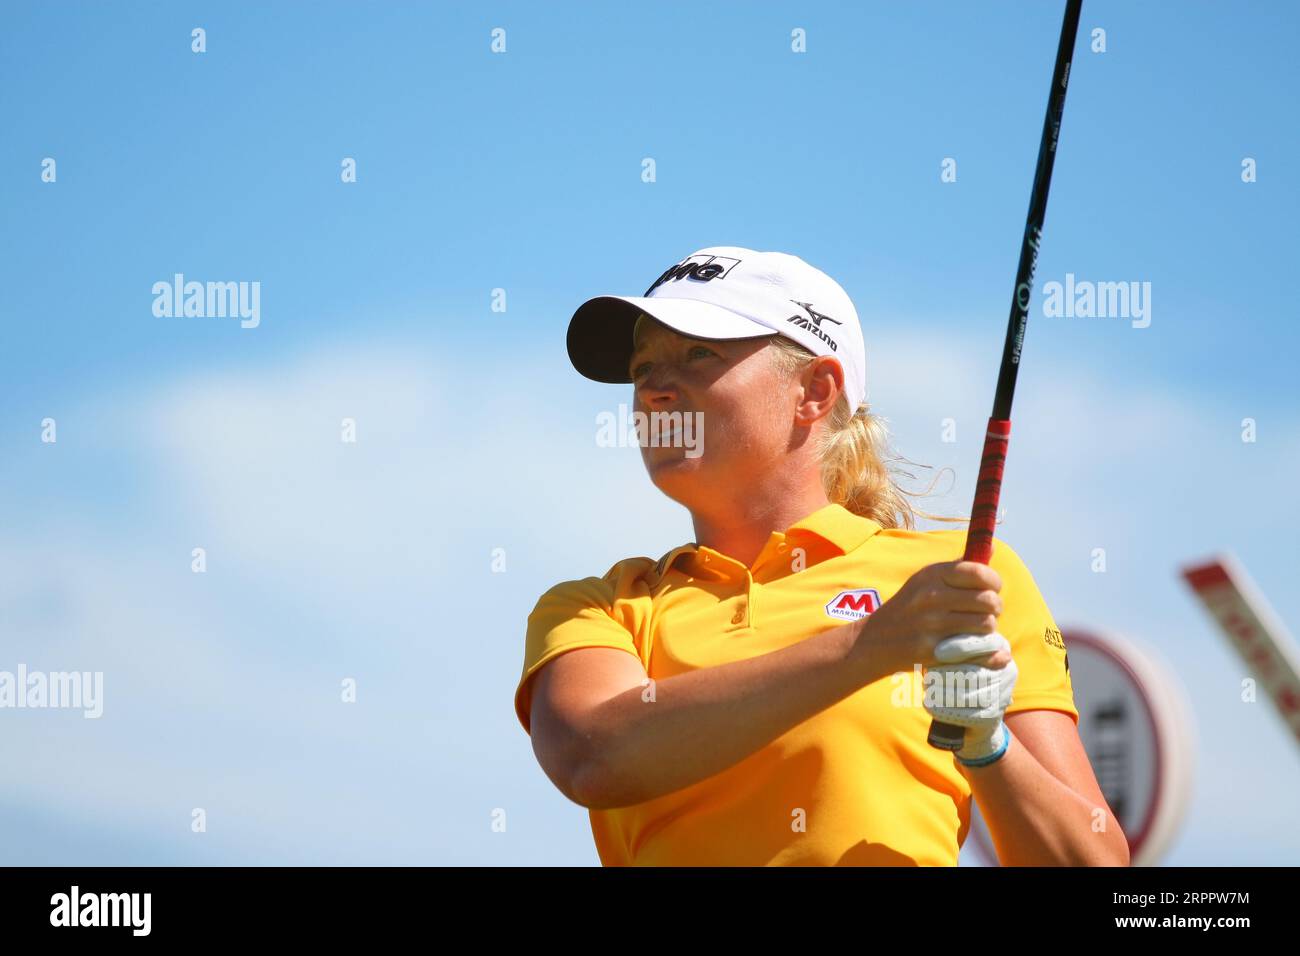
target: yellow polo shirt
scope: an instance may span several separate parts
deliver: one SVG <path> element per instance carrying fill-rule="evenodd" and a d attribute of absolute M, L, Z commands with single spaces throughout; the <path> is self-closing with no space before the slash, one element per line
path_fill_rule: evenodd
<path fill-rule="evenodd" d="M 921 683 L 914 673 L 881 678 L 815 715 L 732 767 L 689 787 L 634 806 L 589 812 L 599 859 L 606 866 L 954 865 L 969 828 L 971 791 L 952 754 L 929 746 Z M 643 557 L 620 560 L 604 576 L 560 583 L 543 594 L 528 619 L 524 668 L 515 696 L 516 715 L 528 732 L 528 681 L 546 663 L 569 650 L 594 646 L 620 648 L 638 657 L 652 680 L 770 653 L 874 610 L 925 565 L 961 558 L 966 529 L 921 532 L 888 528 L 831 503 L 782 532 L 774 532 L 751 567 L 707 547 L 685 544 L 656 561 Z M 997 539 L 991 563 L 1003 580 L 1000 632 L 1008 638 L 1019 673 L 1008 713 L 1038 709 L 1060 710 L 1078 721 L 1063 642 L 1051 614 L 1025 565 L 1007 544 Z M 895 706 L 899 694 L 909 691 L 913 707 Z"/>

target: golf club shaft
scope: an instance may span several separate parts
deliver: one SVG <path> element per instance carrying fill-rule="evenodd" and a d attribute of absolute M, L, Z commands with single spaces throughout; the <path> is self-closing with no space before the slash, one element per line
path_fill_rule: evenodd
<path fill-rule="evenodd" d="M 1023 237 L 999 376 L 982 454 L 963 560 L 988 564 L 992 555 L 999 499 L 1010 432 L 1012 402 L 1032 296 L 1033 282 L 1067 90 L 1082 0 L 1067 0 L 1054 68 L 1026 224 Z M 936 721 L 931 724 L 928 741 L 933 747 L 952 751 L 960 750 L 964 742 L 965 728 Z"/>

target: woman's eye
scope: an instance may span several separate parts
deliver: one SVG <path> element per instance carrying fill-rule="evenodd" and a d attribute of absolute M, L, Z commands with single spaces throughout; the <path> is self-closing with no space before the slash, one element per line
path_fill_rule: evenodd
<path fill-rule="evenodd" d="M 705 357 L 714 356 L 717 354 L 711 349 L 701 345 L 697 345 L 688 348 L 688 358 Z M 648 371 L 651 365 L 648 361 L 637 365 L 632 368 L 629 373 L 632 380 L 636 380 Z"/>

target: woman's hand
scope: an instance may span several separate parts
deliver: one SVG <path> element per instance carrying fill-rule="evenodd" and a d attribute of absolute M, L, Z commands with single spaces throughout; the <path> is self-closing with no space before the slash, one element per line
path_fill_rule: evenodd
<path fill-rule="evenodd" d="M 982 635 L 995 633 L 1003 605 L 999 593 L 1002 585 L 1000 576 L 990 567 L 981 563 L 960 560 L 926 566 L 909 578 L 898 592 L 862 621 L 857 643 L 858 649 L 869 661 L 872 673 L 878 677 L 911 670 L 916 663 L 928 667 L 936 663 L 934 652 L 939 642 L 956 635 Z M 1011 661 L 1009 650 L 999 650 L 982 662 L 989 667 L 998 669 Z"/>
<path fill-rule="evenodd" d="M 1019 670 L 1012 658 L 1004 665 L 991 666 L 988 662 L 999 654 L 1010 656 L 1010 644 L 1002 634 L 995 632 L 990 634 L 953 636 L 941 641 L 935 649 L 935 658 L 942 663 L 926 668 L 924 687 L 924 707 L 932 718 L 942 723 L 965 728 L 963 746 L 956 751 L 957 759 L 969 766 L 982 766 L 1000 759 L 1010 742 L 1010 734 L 1004 723 L 1005 712 L 1011 701 Z"/>

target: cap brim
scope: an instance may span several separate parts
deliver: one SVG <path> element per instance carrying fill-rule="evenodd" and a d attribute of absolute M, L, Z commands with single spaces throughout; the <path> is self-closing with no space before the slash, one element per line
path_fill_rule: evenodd
<path fill-rule="evenodd" d="M 633 331 L 637 318 L 643 313 L 684 335 L 705 340 L 749 339 L 777 334 L 775 330 L 715 304 L 692 299 L 610 296 L 600 296 L 587 301 L 572 315 L 567 334 L 567 349 L 572 364 L 586 378 L 605 383 L 630 383 L 629 362 L 633 348 Z"/>

